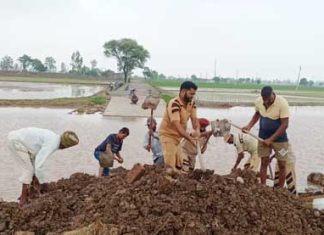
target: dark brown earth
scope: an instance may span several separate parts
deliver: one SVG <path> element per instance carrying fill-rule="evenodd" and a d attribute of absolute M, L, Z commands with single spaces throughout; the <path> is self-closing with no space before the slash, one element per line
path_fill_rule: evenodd
<path fill-rule="evenodd" d="M 69 178 L 60 180 L 56 183 L 52 183 L 48 192 L 35 199 L 25 208 L 19 209 L 17 203 L 0 202 L 0 234 L 11 234 L 15 231 L 32 231 L 36 234 L 46 234 L 50 232 L 55 234 L 88 226 L 93 226 L 93 222 L 101 227 L 101 234 L 109 234 L 109 230 L 113 234 L 272 234 L 320 234 L 324 232 L 324 212 L 305 208 L 301 201 L 283 189 L 273 191 L 273 189 L 256 183 L 256 176 L 251 172 L 239 171 L 232 175 L 224 176 L 215 175 L 212 171 L 202 172 L 197 170 L 188 175 L 172 176 L 166 175 L 164 169 L 146 165 L 144 176 L 132 184 L 127 184 L 125 178 L 127 171 L 119 168 L 111 177 L 99 178 L 81 173 L 76 173 Z"/>

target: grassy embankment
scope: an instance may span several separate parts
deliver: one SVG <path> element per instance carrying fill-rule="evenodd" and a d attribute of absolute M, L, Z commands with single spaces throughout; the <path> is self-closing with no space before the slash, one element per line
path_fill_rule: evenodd
<path fill-rule="evenodd" d="M 106 91 L 102 91 L 88 97 L 66 98 L 44 99 L 30 99 L 8 100 L 4 99 L 0 100 L 0 107 L 39 107 L 62 108 L 73 108 L 80 113 L 86 112 L 91 113 L 98 111 L 103 111 L 107 105 L 109 101 L 109 94 L 106 93 Z M 51 78 L 29 77 L 0 77 L 0 81 L 24 82 L 39 83 L 46 83 L 69 84 L 80 84 L 97 85 L 101 85 L 107 83 L 107 81 L 92 79 L 85 79 L 63 78 Z"/>

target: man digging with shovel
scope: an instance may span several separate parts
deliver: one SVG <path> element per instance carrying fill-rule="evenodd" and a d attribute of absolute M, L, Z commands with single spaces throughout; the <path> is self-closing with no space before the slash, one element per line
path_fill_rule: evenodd
<path fill-rule="evenodd" d="M 286 163 L 289 151 L 289 144 L 286 130 L 289 124 L 289 106 L 287 101 L 282 97 L 274 93 L 272 87 L 266 86 L 261 89 L 261 96 L 256 100 L 255 105 L 256 110 L 248 125 L 242 128 L 243 132 L 249 132 L 252 127 L 260 120 L 259 137 L 264 140 L 258 142 L 258 155 L 261 159 L 261 166 L 260 173 L 261 183 L 265 185 L 267 176 L 267 170 L 270 160 L 270 155 L 273 149 L 278 162 L 279 170 L 279 178 L 278 187 L 283 187 L 285 183 L 286 173 Z"/>
<path fill-rule="evenodd" d="M 247 162 L 243 165 L 245 169 L 249 169 L 255 172 L 258 172 L 260 167 L 260 159 L 257 154 L 257 140 L 252 137 L 247 135 L 247 134 L 242 133 L 234 134 L 228 133 L 224 135 L 224 139 L 225 143 L 232 144 L 234 145 L 237 151 L 237 159 L 231 171 L 235 171 L 243 158 L 244 158 L 244 154 L 246 151 L 250 155 Z"/>
<path fill-rule="evenodd" d="M 194 170 L 196 162 L 196 158 L 198 154 L 198 149 L 190 142 L 186 139 L 183 139 L 182 144 L 181 142 L 183 163 L 182 170 L 186 172 L 189 172 Z M 198 121 L 199 121 L 200 129 L 200 136 L 198 139 L 199 143 L 199 147 L 201 147 L 201 155 L 205 152 L 207 148 L 207 144 L 212 134 L 212 131 L 206 131 L 206 127 L 209 125 L 209 121 L 207 119 L 203 118 L 199 118 Z M 196 132 L 192 132 L 193 137 L 198 137 Z"/>
<path fill-rule="evenodd" d="M 155 119 L 150 117 L 147 119 L 147 123 L 148 131 L 145 136 L 144 143 L 143 147 L 148 151 L 152 151 L 153 155 L 153 164 L 159 166 L 164 166 L 164 160 L 158 132 L 156 129 L 157 127 L 157 123 Z"/>

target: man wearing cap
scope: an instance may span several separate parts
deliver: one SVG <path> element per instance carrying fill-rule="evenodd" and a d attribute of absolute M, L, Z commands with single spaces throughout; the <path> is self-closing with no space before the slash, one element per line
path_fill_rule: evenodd
<path fill-rule="evenodd" d="M 156 129 L 157 127 L 157 123 L 155 119 L 150 117 L 147 119 L 147 123 L 148 131 L 145 136 L 143 147 L 148 151 L 152 151 L 153 155 L 153 164 L 159 166 L 164 166 L 164 160 L 158 132 Z M 151 138 L 151 141 L 148 140 Z"/>
<path fill-rule="evenodd" d="M 255 112 L 248 125 L 242 128 L 243 132 L 248 132 L 260 119 L 259 130 L 259 137 L 265 141 L 258 141 L 258 155 L 261 159 L 260 177 L 262 184 L 266 184 L 267 170 L 270 160 L 270 155 L 273 149 L 278 162 L 279 172 L 279 178 L 278 187 L 283 187 L 285 182 L 286 174 L 286 162 L 289 150 L 288 151 L 289 144 L 286 131 L 289 124 L 289 106 L 286 99 L 274 93 L 272 87 L 266 86 L 261 89 L 261 97 L 258 98 L 255 103 Z"/>
<path fill-rule="evenodd" d="M 234 171 L 237 168 L 241 161 L 244 157 L 244 153 L 246 152 L 250 154 L 248 161 L 244 164 L 244 168 L 247 169 L 253 170 L 254 172 L 258 172 L 259 170 L 260 162 L 260 158 L 258 157 L 257 150 L 257 140 L 254 138 L 246 134 L 242 133 L 234 134 L 228 133 L 224 135 L 224 141 L 229 144 L 233 144 L 235 147 L 237 151 L 237 158 L 235 163 L 232 169 L 230 170 Z"/>
<path fill-rule="evenodd" d="M 59 135 L 49 130 L 33 127 L 29 127 L 9 132 L 8 137 L 8 145 L 13 157 L 15 158 L 16 162 L 22 169 L 22 174 L 19 179 L 22 183 L 22 190 L 19 203 L 22 206 L 28 202 L 30 195 L 30 185 L 37 182 L 41 183 L 39 191 L 46 186 L 45 175 L 46 170 L 44 167 L 44 163 L 52 153 L 59 149 L 63 149 L 71 147 L 78 144 L 79 140 L 76 134 L 70 131 L 65 131 L 63 134 Z"/>
<path fill-rule="evenodd" d="M 195 101 L 192 99 L 196 96 L 197 85 L 190 81 L 186 81 L 181 84 L 179 95 L 175 98 L 171 99 L 167 105 L 160 127 L 159 131 L 159 135 L 163 153 L 165 165 L 171 169 L 176 172 L 181 170 L 182 168 L 181 147 L 180 142 L 183 138 L 187 140 L 196 147 L 196 138 L 191 136 L 186 130 L 188 120 L 191 118 L 192 128 L 198 131 L 197 135 L 199 136 L 199 125 L 197 117 L 197 109 Z"/>
<path fill-rule="evenodd" d="M 186 172 L 193 171 L 195 167 L 197 153 L 197 147 L 191 144 L 188 140 L 184 139 L 181 144 L 182 149 L 183 163 L 182 170 Z M 212 131 L 206 131 L 206 127 L 209 125 L 209 121 L 207 119 L 203 118 L 199 118 L 198 121 L 199 121 L 200 129 L 200 137 L 198 138 L 200 149 L 201 147 L 201 153 L 205 152 L 207 148 L 207 143 L 209 139 L 212 134 Z M 197 132 L 193 132 L 192 134 L 195 138 L 197 134 Z"/>

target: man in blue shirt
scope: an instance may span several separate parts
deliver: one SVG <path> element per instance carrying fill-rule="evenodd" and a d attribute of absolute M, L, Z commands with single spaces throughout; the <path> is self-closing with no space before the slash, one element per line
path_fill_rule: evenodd
<path fill-rule="evenodd" d="M 110 155 L 113 155 L 115 160 L 116 160 L 120 163 L 123 163 L 123 159 L 120 154 L 120 152 L 122 148 L 123 141 L 129 134 L 129 129 L 125 127 L 124 127 L 116 134 L 111 134 L 99 145 L 95 148 L 94 156 L 99 162 L 101 154 L 102 153 L 104 152 Z M 99 176 L 108 176 L 109 174 L 109 168 L 107 167 L 103 167 L 105 168 L 100 167 L 99 170 Z"/>
<path fill-rule="evenodd" d="M 144 146 L 143 146 L 147 151 L 151 151 L 152 149 L 153 157 L 153 161 L 154 165 L 163 166 L 164 166 L 164 160 L 160 142 L 159 138 L 159 134 L 157 130 L 156 131 L 157 125 L 157 123 L 155 119 L 153 117 L 151 120 L 150 116 L 147 120 L 147 126 L 149 130 L 148 131 L 145 136 L 144 142 Z M 149 145 L 149 139 L 151 136 L 151 142 Z"/>
<path fill-rule="evenodd" d="M 279 170 L 278 182 L 277 187 L 283 187 L 285 183 L 286 173 L 286 162 L 288 158 L 289 148 L 288 150 L 289 144 L 286 131 L 289 125 L 289 105 L 285 98 L 274 93 L 272 87 L 266 86 L 261 89 L 261 97 L 258 98 L 255 103 L 255 112 L 248 125 L 242 128 L 243 132 L 248 132 L 259 120 L 259 137 L 265 141 L 258 141 L 258 155 L 261 159 L 260 179 L 262 184 L 266 184 L 267 170 L 270 160 L 270 155 L 273 149 L 278 162 Z"/>

